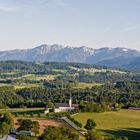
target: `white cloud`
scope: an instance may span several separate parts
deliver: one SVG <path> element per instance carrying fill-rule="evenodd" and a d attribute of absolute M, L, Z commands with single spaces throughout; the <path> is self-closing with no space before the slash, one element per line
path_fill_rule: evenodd
<path fill-rule="evenodd" d="M 63 6 L 66 7 L 70 5 L 70 4 L 63 0 L 58 0 L 58 4 L 59 6 Z"/>
<path fill-rule="evenodd" d="M 48 2 L 47 0 L 48 4 L 52 4 L 53 5 L 62 7 L 66 7 L 70 6 L 70 2 L 69 4 L 67 0 L 48 0 Z"/>
<path fill-rule="evenodd" d="M 133 26 L 132 26 L 121 28 L 115 31 L 118 32 L 123 32 L 124 31 L 125 32 L 137 30 L 139 27 L 140 26 L 135 25 Z"/>
<path fill-rule="evenodd" d="M 5 12 L 14 12 L 18 10 L 20 9 L 18 7 L 14 7 L 10 6 L 0 5 L 0 11 Z"/>
<path fill-rule="evenodd" d="M 128 32 L 138 30 L 140 27 L 140 25 L 133 25 L 131 26 L 121 27 L 115 28 L 107 27 L 102 31 L 107 32 L 117 32 L 115 33 L 119 32 L 117 33 L 124 32 Z"/>

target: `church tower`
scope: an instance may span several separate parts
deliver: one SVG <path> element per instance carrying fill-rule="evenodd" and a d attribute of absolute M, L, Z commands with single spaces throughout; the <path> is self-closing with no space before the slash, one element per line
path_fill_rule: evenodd
<path fill-rule="evenodd" d="M 69 105 L 70 108 L 72 108 L 72 100 L 71 95 L 70 93 Z"/>

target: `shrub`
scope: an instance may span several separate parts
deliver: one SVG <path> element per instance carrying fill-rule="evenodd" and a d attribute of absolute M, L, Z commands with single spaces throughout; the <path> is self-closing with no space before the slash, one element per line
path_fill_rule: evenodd
<path fill-rule="evenodd" d="M 96 122 L 92 119 L 88 119 L 86 124 L 84 128 L 88 130 L 91 130 L 95 128 L 96 126 Z"/>

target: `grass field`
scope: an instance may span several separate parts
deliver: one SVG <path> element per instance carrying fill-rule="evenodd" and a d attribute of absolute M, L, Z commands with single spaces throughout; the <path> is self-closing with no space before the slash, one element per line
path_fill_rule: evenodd
<path fill-rule="evenodd" d="M 109 69 L 108 70 L 104 69 L 99 69 L 93 68 L 87 69 L 89 68 L 86 68 L 82 69 L 82 70 L 89 73 L 93 75 L 97 72 L 101 73 L 104 72 L 109 72 L 122 74 L 126 74 L 126 72 L 117 70 L 113 70 Z"/>
<path fill-rule="evenodd" d="M 27 75 L 23 75 L 25 76 L 21 77 L 26 79 L 39 81 L 42 80 L 49 80 L 47 81 L 51 80 L 55 80 L 53 79 L 59 75 L 50 75 L 52 74 L 46 75 L 37 75 L 33 74 L 29 74 Z"/>
<path fill-rule="evenodd" d="M 22 83 L 20 84 L 0 84 L 0 87 L 10 86 L 14 86 L 15 89 L 21 89 L 25 88 L 38 87 L 42 87 L 44 85 L 41 83 L 32 83 L 34 84 L 28 83 Z"/>
<path fill-rule="evenodd" d="M 91 82 L 93 83 L 86 83 L 80 82 L 78 83 L 77 83 L 76 87 L 73 88 L 78 89 L 85 89 L 86 87 L 90 88 L 94 86 L 99 86 L 103 84 L 99 83 Z"/>
<path fill-rule="evenodd" d="M 38 84 L 34 84 L 24 83 L 23 84 L 17 85 L 16 84 L 12 86 L 16 87 L 14 88 L 17 89 L 29 88 L 34 87 L 39 87 L 43 85 L 36 83 Z"/>
<path fill-rule="evenodd" d="M 67 71 L 68 70 L 57 69 L 53 69 L 52 71 L 56 72 L 60 73 L 58 72 L 62 73 L 66 73 Z"/>
<path fill-rule="evenodd" d="M 96 129 L 103 130 L 104 132 L 120 136 L 126 136 L 130 139 L 128 140 L 140 140 L 140 111 L 126 110 L 122 110 L 118 112 L 114 112 L 96 113 L 80 113 L 73 116 L 75 119 L 83 124 L 83 127 L 86 123 L 86 120 L 90 118 L 94 119 L 96 121 L 97 125 Z"/>

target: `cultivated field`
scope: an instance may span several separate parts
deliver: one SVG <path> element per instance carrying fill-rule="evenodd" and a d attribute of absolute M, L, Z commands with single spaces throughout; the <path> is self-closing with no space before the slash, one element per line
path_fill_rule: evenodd
<path fill-rule="evenodd" d="M 126 110 L 122 110 L 118 112 L 114 112 L 96 113 L 80 113 L 73 116 L 74 118 L 83 124 L 83 127 L 86 123 L 86 120 L 90 118 L 94 119 L 96 121 L 97 125 L 96 129 L 103 130 L 105 132 L 116 135 L 122 136 L 126 136 L 130 139 L 128 140 L 140 140 L 140 111 Z"/>
<path fill-rule="evenodd" d="M 60 127 L 71 128 L 71 126 L 67 124 L 67 123 L 60 119 L 54 119 L 40 118 L 28 118 L 20 117 L 18 118 L 14 118 L 14 120 L 15 128 L 19 127 L 15 124 L 17 124 L 17 119 L 31 119 L 33 121 L 38 121 L 40 125 L 40 133 L 43 133 L 44 129 L 48 126 L 50 125 L 53 126 Z"/>

